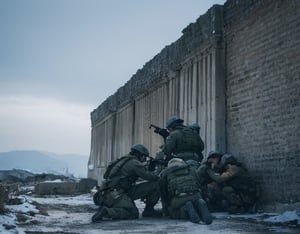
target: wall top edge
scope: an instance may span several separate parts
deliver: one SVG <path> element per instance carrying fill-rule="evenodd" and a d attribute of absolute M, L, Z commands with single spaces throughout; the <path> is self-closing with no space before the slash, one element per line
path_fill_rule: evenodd
<path fill-rule="evenodd" d="M 91 117 L 92 127 L 98 122 L 115 111 L 133 101 L 136 97 L 148 92 L 153 89 L 159 87 L 167 81 L 172 79 L 177 76 L 183 64 L 187 59 L 195 54 L 195 51 L 200 51 L 212 46 L 221 41 L 215 38 L 222 38 L 223 32 L 223 6 L 219 5 L 214 5 L 203 15 L 200 16 L 194 23 L 190 23 L 187 27 L 182 30 L 182 36 L 176 41 L 162 49 L 160 53 L 155 56 L 140 69 L 121 87 L 112 95 L 91 112 Z"/>

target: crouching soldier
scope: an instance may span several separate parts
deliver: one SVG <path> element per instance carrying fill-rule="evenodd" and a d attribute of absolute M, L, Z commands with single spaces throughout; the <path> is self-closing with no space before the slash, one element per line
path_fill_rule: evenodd
<path fill-rule="evenodd" d="M 160 216 L 159 212 L 154 210 L 154 206 L 158 201 L 160 196 L 158 182 L 159 177 L 153 173 L 146 170 L 142 162 L 144 162 L 149 154 L 148 148 L 141 144 L 136 144 L 132 146 L 129 154 L 114 161 L 109 165 L 104 175 L 105 180 L 99 190 L 94 196 L 94 201 L 99 207 L 98 212 L 91 218 L 94 223 L 106 219 L 135 219 L 139 217 L 139 212 L 133 200 L 142 199 L 145 201 L 145 208 L 142 214 L 145 217 Z M 136 181 L 140 178 L 148 181 L 137 184 Z"/>
<path fill-rule="evenodd" d="M 177 158 L 174 158 L 169 161 L 167 168 L 162 172 L 160 182 L 161 198 L 163 209 L 164 214 L 174 219 L 189 219 L 191 222 L 198 223 L 202 221 L 206 224 L 212 224 L 212 217 L 209 211 L 205 202 L 201 197 L 199 189 L 199 186 L 195 170 L 192 168 L 185 162 L 181 159 Z"/>
<path fill-rule="evenodd" d="M 203 198 L 207 203 L 208 207 L 210 211 L 223 211 L 222 201 L 225 199 L 223 195 L 220 187 L 215 181 L 211 179 L 207 172 L 208 168 L 217 173 L 221 173 L 220 162 L 222 155 L 223 154 L 217 151 L 210 151 L 207 157 L 207 160 L 201 164 L 197 170 L 197 174 L 199 179 L 200 184 L 201 194 Z"/>
<path fill-rule="evenodd" d="M 255 212 L 255 205 L 259 196 L 260 191 L 258 186 L 255 182 L 250 176 L 246 168 L 240 163 L 236 159 L 233 155 L 229 154 L 224 154 L 221 159 L 220 164 L 222 171 L 221 173 L 217 173 L 211 169 L 207 169 L 207 173 L 213 181 L 217 183 L 221 189 L 222 194 L 225 198 L 226 204 L 223 204 L 224 208 L 231 213 Z"/>

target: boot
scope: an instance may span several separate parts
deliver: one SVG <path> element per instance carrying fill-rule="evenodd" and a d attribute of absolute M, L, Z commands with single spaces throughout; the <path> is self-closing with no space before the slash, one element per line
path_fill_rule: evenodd
<path fill-rule="evenodd" d="M 199 199 L 193 202 L 201 219 L 204 223 L 208 225 L 212 223 L 212 216 L 209 210 L 208 209 L 206 202 L 203 199 Z"/>
<path fill-rule="evenodd" d="M 157 210 L 153 210 L 155 209 L 152 207 L 147 207 L 147 205 L 142 213 L 142 216 L 145 217 L 160 217 L 162 216 L 162 212 Z"/>
<path fill-rule="evenodd" d="M 185 208 L 187 211 L 190 221 L 194 223 L 198 223 L 200 222 L 200 218 L 195 209 L 192 202 L 190 201 L 189 201 L 185 203 Z"/>
<path fill-rule="evenodd" d="M 103 217 L 105 217 L 106 214 L 107 216 L 107 212 L 106 207 L 102 206 L 100 206 L 98 210 L 92 217 L 92 222 L 97 222 L 101 221 Z"/>
<path fill-rule="evenodd" d="M 257 213 L 257 209 L 258 211 L 257 207 L 257 203 L 254 203 L 254 204 L 248 207 L 248 212 L 252 214 Z"/>
<path fill-rule="evenodd" d="M 226 200 L 222 200 L 221 203 L 222 209 L 226 211 L 227 211 L 230 206 L 230 203 Z"/>

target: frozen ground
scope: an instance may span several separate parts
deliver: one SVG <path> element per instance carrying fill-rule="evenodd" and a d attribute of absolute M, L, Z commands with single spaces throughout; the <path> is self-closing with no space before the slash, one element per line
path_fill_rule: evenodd
<path fill-rule="evenodd" d="M 113 221 L 105 221 L 98 223 L 91 223 L 91 217 L 95 212 L 97 208 L 93 203 L 91 194 L 78 195 L 80 196 L 66 197 L 61 196 L 55 197 L 36 197 L 32 195 L 25 195 L 21 196 L 23 204 L 5 206 L 11 211 L 9 215 L 0 215 L 0 233 L 25 233 L 29 234 L 46 233 L 108 233 L 112 234 L 135 233 L 220 233 L 228 234 L 245 233 L 253 233 L 257 234 L 264 233 L 300 233 L 300 219 L 296 211 L 289 211 L 282 214 L 272 214 L 268 213 L 245 215 L 229 215 L 226 213 L 213 213 L 214 217 L 213 223 L 209 225 L 194 224 L 188 221 L 180 220 L 172 220 L 165 218 L 158 219 L 148 218 L 141 218 L 137 220 Z M 143 203 L 138 200 L 137 205 L 142 212 L 143 207 Z"/>

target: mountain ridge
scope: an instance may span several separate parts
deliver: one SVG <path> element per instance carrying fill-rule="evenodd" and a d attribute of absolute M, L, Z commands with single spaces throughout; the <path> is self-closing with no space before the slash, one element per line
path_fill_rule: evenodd
<path fill-rule="evenodd" d="M 37 173 L 44 173 L 42 172 L 61 174 L 65 175 L 70 174 L 74 175 L 76 177 L 87 177 L 87 164 L 88 158 L 84 156 L 75 154 L 59 154 L 51 152 L 42 151 L 36 150 L 14 150 L 12 151 L 4 152 L 0 152 L 0 170 L 23 169 L 31 171 Z"/>

